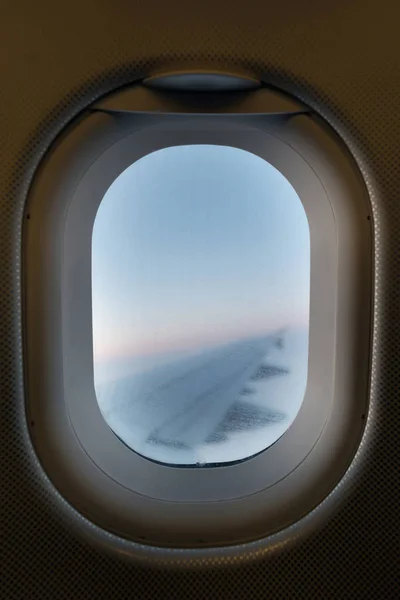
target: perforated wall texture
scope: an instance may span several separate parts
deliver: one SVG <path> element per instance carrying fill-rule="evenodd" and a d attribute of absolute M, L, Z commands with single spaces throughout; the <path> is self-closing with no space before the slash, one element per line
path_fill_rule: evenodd
<path fill-rule="evenodd" d="M 390 598 L 396 596 L 400 549 L 398 508 L 400 449 L 399 363 L 400 177 L 399 149 L 400 69 L 398 31 L 400 4 L 387 0 L 315 0 L 276 2 L 203 0 L 200 4 L 176 1 L 77 0 L 61 3 L 2 0 L 0 7 L 0 149 L 0 597 L 6 599 L 194 598 Z M 347 143 L 365 178 L 373 209 L 375 257 L 375 302 L 370 410 L 363 441 L 353 464 L 339 486 L 323 504 L 290 531 L 278 535 L 267 544 L 259 542 L 221 552 L 201 550 L 150 552 L 119 539 L 112 550 L 111 537 L 88 523 L 61 499 L 45 476 L 32 449 L 25 418 L 24 399 L 21 294 L 21 237 L 24 203 L 34 172 L 50 143 L 70 120 L 103 94 L 159 71 L 179 68 L 242 71 L 290 93 L 318 111 Z"/>

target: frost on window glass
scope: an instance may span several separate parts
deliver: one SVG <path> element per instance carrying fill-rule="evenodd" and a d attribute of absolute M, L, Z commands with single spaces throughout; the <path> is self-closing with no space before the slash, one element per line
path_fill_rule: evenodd
<path fill-rule="evenodd" d="M 116 435 L 133 450 L 150 459 L 176 465 L 217 465 L 245 459 L 269 447 L 285 433 L 298 413 L 304 397 L 307 377 L 310 269 L 310 246 L 308 222 L 302 203 L 290 183 L 272 165 L 250 152 L 227 146 L 193 145 L 170 147 L 148 154 L 127 168 L 112 184 L 101 202 L 94 224 L 92 242 L 92 298 L 94 375 L 97 400 L 104 419 Z"/>

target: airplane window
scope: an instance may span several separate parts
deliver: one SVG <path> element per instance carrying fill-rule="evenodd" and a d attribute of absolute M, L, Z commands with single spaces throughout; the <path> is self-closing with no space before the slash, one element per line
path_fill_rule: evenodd
<path fill-rule="evenodd" d="M 94 380 L 97 401 L 106 423 L 127 446 L 148 459 L 172 465 L 213 466 L 244 460 L 268 448 L 288 430 L 301 407 L 307 383 L 310 273 L 310 235 L 306 212 L 293 187 L 277 169 L 255 154 L 234 147 L 202 144 L 168 147 L 148 154 L 128 167 L 110 186 L 99 207 L 92 234 L 92 301 Z"/>

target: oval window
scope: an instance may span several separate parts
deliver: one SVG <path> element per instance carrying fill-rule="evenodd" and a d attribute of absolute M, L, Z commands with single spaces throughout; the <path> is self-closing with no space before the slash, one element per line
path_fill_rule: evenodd
<path fill-rule="evenodd" d="M 99 207 L 92 232 L 92 303 L 95 394 L 103 417 L 114 433 L 131 449 L 149 459 L 176 466 L 214 466 L 244 460 L 268 448 L 284 434 L 295 419 L 304 398 L 307 379 L 310 276 L 310 235 L 307 217 L 301 201 L 290 183 L 277 169 L 255 154 L 234 147 L 202 144 L 167 147 L 149 154 L 129 166 L 110 186 Z"/>

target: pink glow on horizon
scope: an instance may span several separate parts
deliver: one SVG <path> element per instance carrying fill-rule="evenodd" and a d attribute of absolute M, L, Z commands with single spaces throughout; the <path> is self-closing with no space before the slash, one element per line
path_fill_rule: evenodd
<path fill-rule="evenodd" d="M 308 328 L 309 320 L 308 315 L 291 320 L 277 319 L 271 319 L 270 322 L 248 324 L 244 327 L 238 327 L 229 331 L 219 331 L 215 328 L 213 331 L 197 332 L 163 339 L 159 335 L 155 338 L 144 340 L 135 344 L 131 340 L 106 346 L 94 348 L 94 356 L 95 362 L 100 362 L 134 357 L 141 358 L 155 356 L 171 352 L 190 351 L 210 348 L 248 337 L 262 335 L 267 335 L 282 328 L 301 329 Z"/>

